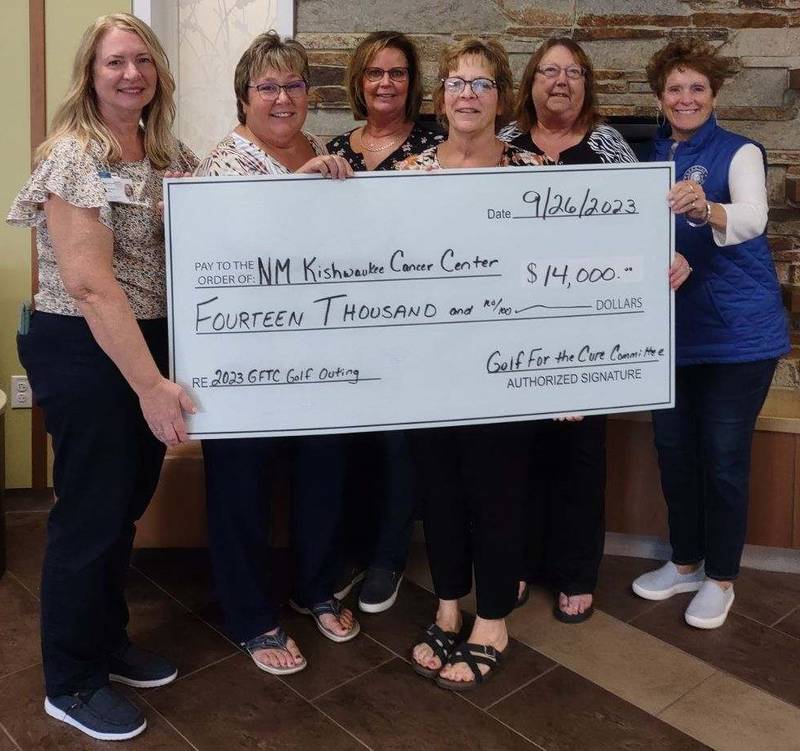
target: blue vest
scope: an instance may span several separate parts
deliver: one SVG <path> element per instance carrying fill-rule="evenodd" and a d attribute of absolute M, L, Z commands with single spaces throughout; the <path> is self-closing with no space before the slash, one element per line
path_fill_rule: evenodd
<path fill-rule="evenodd" d="M 694 271 L 676 293 L 676 358 L 678 366 L 706 363 L 733 363 L 775 358 L 790 350 L 787 322 L 773 261 L 765 233 L 743 243 L 721 248 L 714 242 L 710 225 L 694 228 L 687 224 L 685 215 L 676 215 L 676 250 L 686 256 Z M 713 115 L 689 140 L 678 143 L 673 156 L 669 125 L 661 129 L 654 143 L 652 160 L 675 162 L 676 180 L 693 179 L 702 185 L 709 202 L 731 203 L 728 179 L 729 168 L 734 155 L 744 144 L 753 143 L 764 153 L 762 145 L 719 127 Z"/>

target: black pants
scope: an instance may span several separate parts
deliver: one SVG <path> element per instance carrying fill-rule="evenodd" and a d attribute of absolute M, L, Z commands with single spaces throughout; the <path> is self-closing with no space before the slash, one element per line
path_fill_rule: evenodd
<path fill-rule="evenodd" d="M 530 580 L 544 579 L 555 591 L 570 595 L 593 593 L 596 586 L 599 566 L 603 555 L 605 532 L 604 516 L 606 473 L 606 416 L 587 416 L 580 422 L 539 421 L 535 424 L 531 446 L 532 471 L 531 496 L 526 508 L 526 541 L 524 578 Z"/>
<path fill-rule="evenodd" d="M 224 610 L 227 630 L 233 641 L 244 642 L 275 627 L 279 608 L 272 595 L 269 576 L 269 524 L 271 513 L 270 492 L 277 441 L 284 441 L 292 471 L 292 501 L 293 597 L 297 604 L 306 607 L 329 599 L 333 593 L 335 579 L 341 567 L 339 537 L 344 471 L 344 442 L 340 435 L 282 439 L 264 438 L 206 440 L 202 442 L 205 464 L 210 548 L 218 596 Z"/>
<path fill-rule="evenodd" d="M 406 431 L 390 431 L 386 432 L 352 434 L 347 449 L 347 479 L 345 523 L 345 546 L 353 563 L 365 567 L 369 566 L 392 571 L 404 571 L 406 563 L 416 507 L 415 480 Z"/>
<path fill-rule="evenodd" d="M 423 520 L 429 561 L 436 595 L 442 599 L 457 599 L 470 593 L 474 571 L 478 616 L 488 619 L 500 619 L 508 615 L 516 603 L 522 559 L 523 507 L 527 493 L 528 463 L 527 422 L 494 425 L 415 430 L 409 434 L 420 477 L 420 490 L 423 497 Z"/>
<path fill-rule="evenodd" d="M 757 417 L 768 392 L 777 361 L 773 359 L 737 364 L 704 364 L 676 368 L 676 405 L 672 410 L 653 411 L 653 423 L 661 473 L 662 488 L 668 505 L 670 533 L 674 564 L 693 564 L 705 558 L 705 571 L 710 578 L 725 581 L 737 578 L 746 532 L 752 435 Z"/>
<path fill-rule="evenodd" d="M 43 660 L 47 695 L 52 697 L 102 686 L 108 683 L 107 655 L 127 642 L 128 612 L 124 597 L 124 583 L 135 531 L 134 522 L 142 515 L 156 487 L 166 447 L 152 436 L 142 415 L 138 399 L 111 360 L 99 348 L 83 318 L 35 312 L 28 335 L 17 337 L 20 359 L 26 369 L 38 405 L 43 409 L 47 429 L 53 440 L 56 503 L 49 516 L 41 588 L 41 627 Z M 145 339 L 162 372 L 167 369 L 167 334 L 165 320 L 139 322 Z"/>

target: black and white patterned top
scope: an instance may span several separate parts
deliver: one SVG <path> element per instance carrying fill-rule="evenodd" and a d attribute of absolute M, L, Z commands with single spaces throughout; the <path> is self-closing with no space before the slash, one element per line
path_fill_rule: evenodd
<path fill-rule="evenodd" d="M 584 164 L 608 164 L 637 162 L 638 160 L 620 133 L 609 125 L 602 124 L 587 133 L 579 143 L 561 152 L 557 164 L 571 165 Z M 517 127 L 516 122 L 512 122 L 498 133 L 498 138 L 521 148 L 542 155 L 542 151 L 533 141 L 529 131 L 520 131 Z"/>
<path fill-rule="evenodd" d="M 11 225 L 36 228 L 39 280 L 39 289 L 35 296 L 35 304 L 38 311 L 71 316 L 82 315 L 65 288 L 58 267 L 43 205 L 54 194 L 75 207 L 99 209 L 98 221 L 113 232 L 113 268 L 116 279 L 125 293 L 136 319 L 152 319 L 166 316 L 166 286 L 164 230 L 158 204 L 161 199 L 164 170 L 156 169 L 145 156 L 142 161 L 107 163 L 97 142 L 90 141 L 85 148 L 74 138 L 65 138 L 57 143 L 47 158 L 40 162 L 13 202 L 7 221 Z M 129 181 L 132 188 L 131 203 L 122 203 L 110 200 L 101 177 L 108 173 Z M 192 172 L 197 164 L 197 158 L 186 146 L 179 144 L 168 171 Z"/>
<path fill-rule="evenodd" d="M 430 129 L 422 123 L 415 122 L 406 140 L 380 162 L 374 169 L 379 170 L 394 170 L 397 164 L 404 161 L 410 156 L 419 154 L 444 140 L 445 136 Z M 327 147 L 329 153 L 344 157 L 349 163 L 354 171 L 368 171 L 362 153 L 353 151 L 351 144 L 351 136 L 356 130 L 340 135 L 328 142 Z"/>

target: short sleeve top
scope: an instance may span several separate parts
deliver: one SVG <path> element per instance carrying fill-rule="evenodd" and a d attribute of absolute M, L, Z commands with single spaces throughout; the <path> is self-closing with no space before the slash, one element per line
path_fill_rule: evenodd
<path fill-rule="evenodd" d="M 234 131 L 221 140 L 214 148 L 200 163 L 195 171 L 195 176 L 237 176 L 289 174 L 290 170 L 280 162 L 265 152 L 254 143 Z M 308 141 L 317 156 L 328 154 L 325 146 L 320 139 L 304 131 L 303 135 Z"/>
<path fill-rule="evenodd" d="M 496 166 L 501 167 L 532 166 L 538 166 L 548 163 L 546 159 L 539 155 L 524 150 L 504 142 L 504 150 Z M 412 155 L 395 167 L 399 170 L 429 170 L 442 168 L 438 158 L 438 145 L 430 148 L 418 155 Z"/>
<path fill-rule="evenodd" d="M 445 136 L 432 130 L 421 123 L 415 122 L 406 140 L 388 155 L 374 168 L 376 171 L 397 169 L 397 165 L 413 155 L 419 154 L 444 140 Z M 329 153 L 344 157 L 348 162 L 354 171 L 367 171 L 367 167 L 362 153 L 354 151 L 351 145 L 351 136 L 354 131 L 350 131 L 335 138 L 328 142 L 327 147 Z"/>
<path fill-rule="evenodd" d="M 146 157 L 142 161 L 109 163 L 103 159 L 100 145 L 92 140 L 85 148 L 76 138 L 65 138 L 57 143 L 47 158 L 40 162 L 13 202 L 7 221 L 11 225 L 35 228 L 39 271 L 39 290 L 35 296 L 36 310 L 78 317 L 81 313 L 63 285 L 45 215 L 44 204 L 53 194 L 78 208 L 99 208 L 99 222 L 110 229 L 113 235 L 112 264 L 116 279 L 125 293 L 136 319 L 152 319 L 166 316 L 166 288 L 164 232 L 158 204 L 161 199 L 164 170 L 156 169 Z M 132 192 L 129 204 L 110 200 L 102 178 L 109 175 L 128 181 Z M 181 143 L 168 170 L 191 173 L 198 162 L 194 154 Z"/>

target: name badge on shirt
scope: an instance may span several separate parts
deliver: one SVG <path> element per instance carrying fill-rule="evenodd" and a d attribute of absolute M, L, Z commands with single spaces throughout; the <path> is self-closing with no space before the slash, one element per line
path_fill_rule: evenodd
<path fill-rule="evenodd" d="M 133 181 L 129 179 L 121 177 L 110 172 L 102 171 L 98 175 L 106 191 L 106 197 L 109 203 L 134 204 L 138 203 L 135 199 L 135 193 Z"/>

